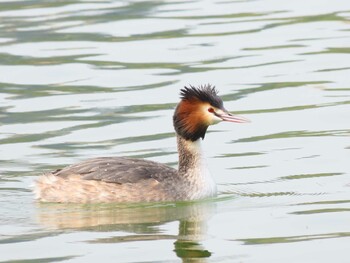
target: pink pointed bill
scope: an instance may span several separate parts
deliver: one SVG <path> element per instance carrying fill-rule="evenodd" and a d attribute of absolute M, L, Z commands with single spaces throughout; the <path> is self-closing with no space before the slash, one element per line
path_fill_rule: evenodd
<path fill-rule="evenodd" d="M 251 121 L 246 118 L 241 116 L 235 115 L 228 113 L 223 113 L 223 114 L 219 116 L 223 121 L 239 123 L 247 123 Z"/>

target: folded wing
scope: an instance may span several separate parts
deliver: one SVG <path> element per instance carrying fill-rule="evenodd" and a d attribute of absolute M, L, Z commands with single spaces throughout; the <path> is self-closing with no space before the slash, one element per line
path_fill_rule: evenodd
<path fill-rule="evenodd" d="M 147 160 L 119 157 L 102 157 L 91 159 L 51 172 L 56 176 L 66 178 L 72 175 L 80 175 L 85 180 L 96 180 L 111 183 L 123 184 L 128 183 L 135 183 L 141 180 L 154 179 L 160 182 L 169 177 L 176 175 L 177 171 L 172 168 L 162 164 Z"/>

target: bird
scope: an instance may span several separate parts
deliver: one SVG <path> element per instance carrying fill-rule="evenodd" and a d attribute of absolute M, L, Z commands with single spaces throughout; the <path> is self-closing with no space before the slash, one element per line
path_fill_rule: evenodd
<path fill-rule="evenodd" d="M 54 171 L 42 174 L 36 181 L 35 190 L 36 199 L 40 202 L 69 203 L 131 203 L 181 201 L 190 201 L 214 197 L 217 193 L 216 184 L 209 172 L 201 148 L 201 142 L 204 138 L 208 127 L 223 121 L 225 122 L 242 123 L 249 122 L 246 118 L 232 114 L 226 110 L 215 86 L 209 84 L 196 87 L 191 85 L 183 87 L 180 91 L 180 101 L 177 105 L 173 117 L 173 123 L 176 134 L 178 154 L 178 170 L 163 164 L 149 160 L 124 157 L 101 157 L 89 159 Z"/>

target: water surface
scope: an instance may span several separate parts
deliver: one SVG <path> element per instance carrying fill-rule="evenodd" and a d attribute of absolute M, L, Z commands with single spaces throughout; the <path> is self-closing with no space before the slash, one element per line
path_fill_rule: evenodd
<path fill-rule="evenodd" d="M 280 1 L 274 0 L 248 1 L 89 1 L 67 0 L 59 1 L 0 1 L 0 262 L 97 262 L 263 262 L 347 262 L 350 237 L 350 167 L 349 163 L 350 137 L 350 3 L 340 0 Z M 44 172 L 92 157 L 103 156 L 128 156 L 158 161 L 177 167 L 176 147 L 171 119 L 180 88 L 186 85 L 198 85 L 210 83 L 218 88 L 227 108 L 250 119 L 252 123 L 245 125 L 220 124 L 210 128 L 203 145 L 210 169 L 218 184 L 219 194 L 217 198 L 198 202 L 122 205 L 77 205 L 36 203 L 31 189 L 36 177 Z"/>

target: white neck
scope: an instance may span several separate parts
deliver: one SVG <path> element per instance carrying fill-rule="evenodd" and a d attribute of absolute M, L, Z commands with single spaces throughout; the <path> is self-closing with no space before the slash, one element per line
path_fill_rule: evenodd
<path fill-rule="evenodd" d="M 202 152 L 200 139 L 194 141 L 186 140 L 180 136 L 177 136 L 178 149 L 179 155 L 179 166 L 178 171 L 179 175 L 185 179 L 193 188 L 193 199 L 203 198 L 213 196 L 216 194 L 216 185 L 208 170 L 205 159 Z"/>

